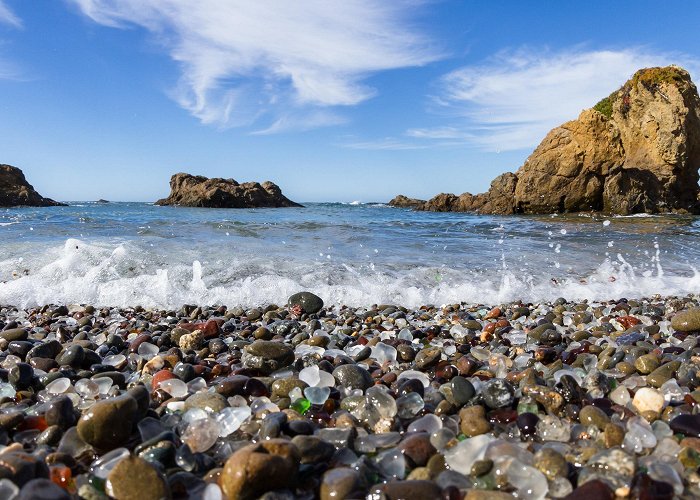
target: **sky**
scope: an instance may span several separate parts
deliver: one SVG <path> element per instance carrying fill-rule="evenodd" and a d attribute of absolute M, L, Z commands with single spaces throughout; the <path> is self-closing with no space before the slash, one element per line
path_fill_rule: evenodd
<path fill-rule="evenodd" d="M 59 200 L 153 201 L 169 194 L 168 178 L 176 172 L 277 183 L 288 197 L 297 201 L 386 201 L 398 194 L 427 199 L 441 192 L 483 192 L 499 173 L 517 170 L 550 129 L 572 118 L 613 91 L 640 67 L 677 64 L 700 76 L 699 1 L 618 1 L 560 2 L 412 0 L 106 0 L 0 0 L 0 162 L 18 166 L 41 194 Z"/>

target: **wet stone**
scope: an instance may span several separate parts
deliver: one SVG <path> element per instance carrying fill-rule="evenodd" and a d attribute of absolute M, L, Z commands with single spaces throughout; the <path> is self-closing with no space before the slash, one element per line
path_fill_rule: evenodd
<path fill-rule="evenodd" d="M 218 393 L 204 391 L 193 394 L 185 400 L 185 411 L 193 409 L 201 409 L 211 413 L 217 413 L 229 405 L 228 404 L 225 397 Z"/>
<path fill-rule="evenodd" d="M 78 434 L 82 440 L 101 450 L 109 450 L 125 444 L 131 434 L 132 428 L 138 417 L 138 405 L 135 399 L 127 394 L 118 397 L 97 402 L 84 412 L 78 422 L 77 427 Z"/>
<path fill-rule="evenodd" d="M 16 500 L 33 500 L 37 499 L 46 500 L 70 500 L 71 497 L 66 490 L 57 485 L 51 480 L 42 478 L 38 478 L 30 481 L 23 486 Z"/>
<path fill-rule="evenodd" d="M 243 362 L 247 367 L 259 370 L 263 373 L 268 374 L 290 365 L 294 360 L 294 350 L 289 346 L 280 342 L 257 340 L 255 342 L 245 347 L 243 357 Z"/>
<path fill-rule="evenodd" d="M 289 297 L 288 304 L 293 307 L 298 306 L 301 310 L 303 312 L 307 314 L 314 314 L 318 312 L 322 309 L 324 304 L 322 299 L 316 295 L 310 292 L 300 292 Z"/>
<path fill-rule="evenodd" d="M 159 500 L 170 497 L 168 486 L 158 471 L 148 462 L 138 457 L 129 456 L 118 462 L 108 475 L 105 490 L 108 495 L 118 500 Z"/>
<path fill-rule="evenodd" d="M 355 364 L 340 365 L 332 372 L 338 384 L 353 389 L 359 389 L 364 390 L 373 385 L 373 380 L 369 372 L 360 366 Z"/>
<path fill-rule="evenodd" d="M 506 407 L 511 405 L 513 403 L 515 396 L 515 392 L 513 386 L 507 381 L 503 379 L 492 379 L 485 384 L 482 393 L 482 398 L 484 402 L 488 407 L 493 409 Z"/>
<path fill-rule="evenodd" d="M 671 323 L 672 328 L 681 332 L 685 332 L 700 331 L 700 308 L 692 308 L 687 310 L 679 312 L 672 318 Z"/>
<path fill-rule="evenodd" d="M 473 398 L 475 394 L 475 389 L 471 382 L 462 376 L 456 376 L 449 382 L 452 390 L 452 397 L 456 404 L 460 406 L 465 404 Z"/>

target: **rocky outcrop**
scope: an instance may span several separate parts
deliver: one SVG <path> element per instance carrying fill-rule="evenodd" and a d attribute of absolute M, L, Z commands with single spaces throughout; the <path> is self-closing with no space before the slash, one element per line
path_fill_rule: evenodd
<path fill-rule="evenodd" d="M 223 208 L 298 207 L 302 206 L 285 197 L 277 185 L 269 181 L 261 184 L 256 182 L 239 183 L 232 179 L 210 178 L 183 173 L 179 173 L 172 176 L 170 182 L 171 191 L 169 197 L 157 201 L 155 205 L 170 205 L 194 207 Z"/>
<path fill-rule="evenodd" d="M 389 207 L 390 206 L 401 208 L 413 208 L 417 209 L 422 207 L 425 203 L 425 200 L 416 199 L 407 197 L 403 195 L 399 195 L 388 202 Z"/>
<path fill-rule="evenodd" d="M 698 185 L 700 162 L 700 97 L 687 71 L 675 66 L 641 69 L 618 90 L 592 108 L 582 112 L 579 117 L 550 131 L 540 144 L 515 174 L 507 173 L 496 178 L 487 192 L 477 195 L 465 193 L 460 196 L 441 194 L 426 202 L 421 209 L 437 211 L 473 211 L 496 214 L 572 212 L 593 211 L 619 214 L 676 212 L 681 213 L 700 213 L 700 189 Z"/>
<path fill-rule="evenodd" d="M 0 164 L 0 206 L 4 207 L 25 206 L 34 206 L 38 207 L 55 206 L 65 206 L 65 204 L 60 203 L 48 198 L 44 198 L 34 190 L 33 186 L 28 183 L 22 171 L 18 168 L 10 165 Z"/>

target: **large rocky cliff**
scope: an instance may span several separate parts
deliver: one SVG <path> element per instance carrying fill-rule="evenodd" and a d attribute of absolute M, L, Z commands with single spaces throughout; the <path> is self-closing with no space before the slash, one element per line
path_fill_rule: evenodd
<path fill-rule="evenodd" d="M 170 182 L 171 191 L 169 197 L 157 201 L 155 205 L 168 205 L 216 208 L 300 207 L 301 206 L 285 197 L 277 185 L 269 181 L 261 184 L 256 182 L 239 183 L 232 179 L 210 178 L 183 173 L 179 173 L 172 176 Z"/>
<path fill-rule="evenodd" d="M 35 191 L 32 185 L 28 183 L 23 173 L 19 168 L 5 164 L 0 164 L 0 206 L 4 207 L 25 206 L 35 206 L 39 207 L 52 206 L 66 206 L 49 198 L 45 198 Z"/>
<path fill-rule="evenodd" d="M 441 194 L 424 203 L 419 209 L 437 211 L 474 211 L 497 214 L 570 212 L 593 211 L 619 214 L 676 212 L 683 213 L 700 213 L 698 174 L 700 166 L 700 98 L 688 72 L 676 66 L 641 69 L 618 90 L 592 108 L 582 112 L 579 117 L 551 130 L 516 173 L 506 173 L 494 179 L 488 192 L 476 195 L 465 193 L 461 195 Z"/>

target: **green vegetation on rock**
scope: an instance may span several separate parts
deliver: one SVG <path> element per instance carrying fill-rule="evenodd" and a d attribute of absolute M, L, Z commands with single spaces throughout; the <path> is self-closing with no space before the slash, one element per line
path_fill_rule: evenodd
<path fill-rule="evenodd" d="M 665 83 L 677 85 L 684 84 L 687 79 L 687 74 L 679 68 L 675 66 L 668 66 L 664 67 L 655 67 L 643 69 L 636 72 L 632 78 L 632 85 L 636 86 L 640 83 L 649 90 L 654 90 L 661 84 Z"/>
<path fill-rule="evenodd" d="M 612 113 L 613 109 L 613 103 L 617 97 L 618 91 L 614 91 L 613 93 L 599 101 L 593 108 L 608 118 L 611 118 Z"/>

